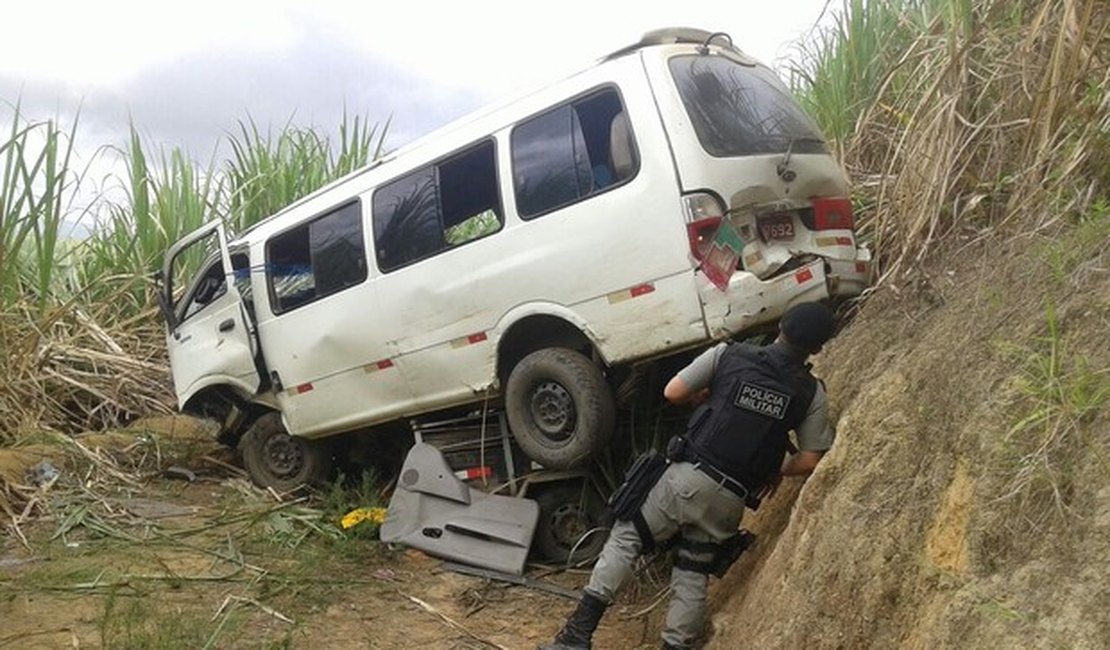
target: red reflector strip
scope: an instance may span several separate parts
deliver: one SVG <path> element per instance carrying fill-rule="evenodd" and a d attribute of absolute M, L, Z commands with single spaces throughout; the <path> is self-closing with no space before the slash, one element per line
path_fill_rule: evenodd
<path fill-rule="evenodd" d="M 839 237 L 836 237 L 836 244 L 844 246 L 849 246 L 853 245 L 852 238 L 843 236 Z"/>
<path fill-rule="evenodd" d="M 454 348 L 459 348 L 478 343 L 483 342 L 488 340 L 488 335 L 484 332 L 479 332 L 455 339 L 451 341 L 451 346 Z"/>
<path fill-rule="evenodd" d="M 654 292 L 655 288 L 653 283 L 646 283 L 637 285 L 625 290 L 614 292 L 607 295 L 608 303 L 615 304 L 634 298 Z"/>
<path fill-rule="evenodd" d="M 855 269 L 857 273 L 863 274 L 868 272 L 868 262 L 858 261 L 855 264 Z"/>
<path fill-rule="evenodd" d="M 289 395 L 293 396 L 305 393 L 310 391 L 314 389 L 313 383 L 306 383 L 291 388 L 287 391 Z"/>
<path fill-rule="evenodd" d="M 454 472 L 455 477 L 461 480 L 468 480 L 492 476 L 492 468 L 488 466 L 481 466 L 458 471 Z"/>
<path fill-rule="evenodd" d="M 807 269 L 802 269 L 796 272 L 794 275 L 797 284 L 802 284 L 813 279 L 813 274 L 810 269 L 806 268 Z"/>
<path fill-rule="evenodd" d="M 394 367 L 394 364 L 391 359 L 384 359 L 364 365 L 363 368 L 365 373 L 372 373 Z"/>

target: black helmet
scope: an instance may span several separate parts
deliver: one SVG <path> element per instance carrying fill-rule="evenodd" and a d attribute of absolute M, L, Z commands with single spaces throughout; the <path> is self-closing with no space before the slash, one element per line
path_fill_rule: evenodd
<path fill-rule="evenodd" d="M 810 302 L 794 305 L 787 310 L 780 321 L 780 331 L 788 342 L 812 354 L 818 352 L 824 344 L 834 335 L 836 325 L 835 316 L 831 309 L 822 303 Z"/>

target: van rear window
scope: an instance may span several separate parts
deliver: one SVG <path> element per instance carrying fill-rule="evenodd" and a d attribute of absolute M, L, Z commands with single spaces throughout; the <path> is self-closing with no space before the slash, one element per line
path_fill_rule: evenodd
<path fill-rule="evenodd" d="M 719 157 L 728 157 L 775 153 L 827 153 L 827 148 L 818 129 L 771 71 L 761 66 L 748 67 L 721 56 L 685 55 L 672 58 L 669 64 L 682 100 L 701 145 L 709 154 Z"/>

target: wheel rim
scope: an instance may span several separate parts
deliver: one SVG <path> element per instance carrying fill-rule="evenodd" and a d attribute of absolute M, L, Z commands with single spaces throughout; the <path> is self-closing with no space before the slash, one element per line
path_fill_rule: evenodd
<path fill-rule="evenodd" d="M 567 389 L 556 381 L 548 381 L 538 384 L 532 391 L 530 398 L 530 408 L 532 420 L 543 435 L 552 441 L 563 442 L 570 438 L 576 422 L 576 411 L 573 398 Z"/>
<path fill-rule="evenodd" d="M 552 538 L 558 546 L 565 549 L 569 552 L 593 526 L 593 522 L 584 510 L 575 504 L 566 504 L 556 509 L 551 515 L 550 528 Z M 582 550 L 583 546 L 580 546 L 578 550 Z"/>
<path fill-rule="evenodd" d="M 299 441 L 287 434 L 273 435 L 264 443 L 262 457 L 266 465 L 266 469 L 273 475 L 277 477 L 287 477 L 296 475 L 302 470 L 305 461 L 302 447 Z"/>

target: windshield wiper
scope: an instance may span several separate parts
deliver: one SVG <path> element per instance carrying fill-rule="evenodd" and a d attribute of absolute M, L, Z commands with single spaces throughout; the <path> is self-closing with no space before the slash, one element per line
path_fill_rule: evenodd
<path fill-rule="evenodd" d="M 789 183 L 795 180 L 797 173 L 789 169 L 789 165 L 792 154 L 792 151 L 796 138 L 790 136 L 788 143 L 787 149 L 782 160 L 776 165 L 776 173 L 785 182 Z"/>

